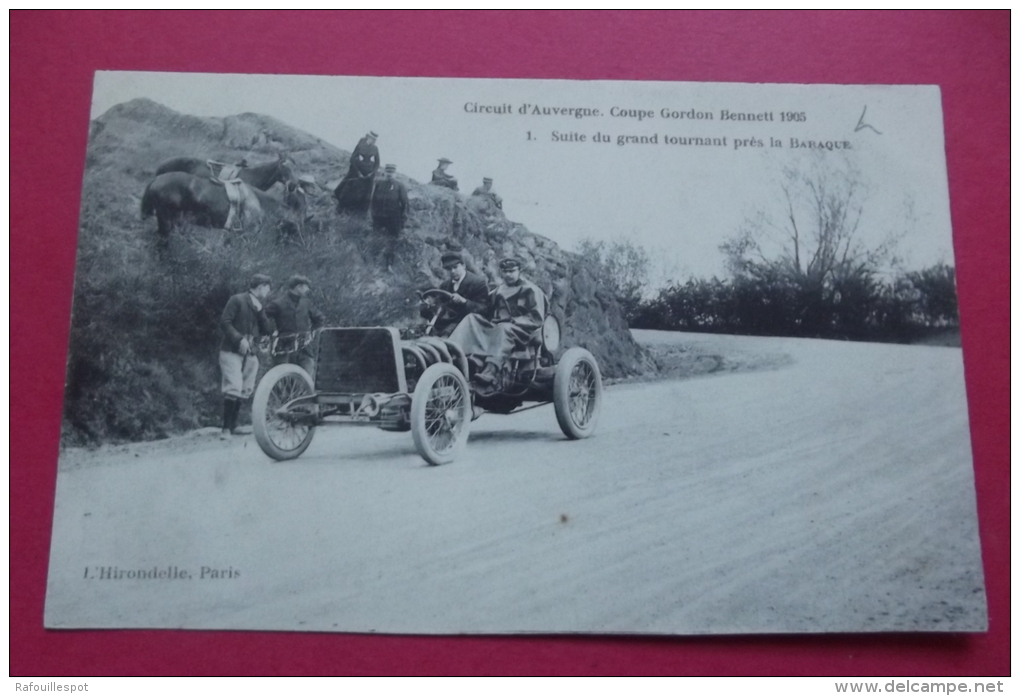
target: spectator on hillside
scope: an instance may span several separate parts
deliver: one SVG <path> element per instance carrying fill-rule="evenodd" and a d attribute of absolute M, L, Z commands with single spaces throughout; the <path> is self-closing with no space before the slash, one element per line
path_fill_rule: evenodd
<path fill-rule="evenodd" d="M 348 212 L 363 213 L 367 211 L 371 200 L 375 177 L 380 161 L 379 151 L 375 144 L 379 136 L 374 132 L 369 132 L 359 141 L 351 155 L 349 169 L 347 173 L 335 190 L 334 195 L 337 200 L 337 212 Z"/>
<path fill-rule="evenodd" d="M 434 185 L 445 187 L 455 191 L 459 191 L 457 179 L 451 175 L 446 173 L 446 169 L 453 162 L 445 157 L 438 160 L 438 167 L 432 173 L 432 178 L 430 183 Z"/>
<path fill-rule="evenodd" d="M 377 183 L 372 200 L 372 221 L 375 229 L 395 237 L 400 233 L 406 222 L 409 205 L 407 191 L 404 184 L 395 179 L 396 166 L 392 164 L 386 164 L 384 171 L 384 178 Z"/>
<path fill-rule="evenodd" d="M 475 189 L 472 194 L 473 197 L 481 197 L 489 199 L 498 209 L 502 209 L 502 198 L 492 190 L 492 186 L 493 180 L 486 176 L 483 180 L 483 185 Z"/>
<path fill-rule="evenodd" d="M 392 163 L 385 166 L 384 178 L 377 183 L 373 194 L 371 207 L 373 228 L 385 235 L 383 261 L 388 268 L 392 268 L 399 236 L 406 222 L 409 205 L 406 187 L 394 178 L 396 167 Z"/>

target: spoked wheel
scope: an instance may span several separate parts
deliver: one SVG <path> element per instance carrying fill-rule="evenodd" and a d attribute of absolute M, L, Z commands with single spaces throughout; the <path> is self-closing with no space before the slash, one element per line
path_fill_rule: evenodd
<path fill-rule="evenodd" d="M 419 379 L 412 397 L 411 428 L 416 450 L 430 465 L 440 465 L 452 462 L 466 442 L 472 417 L 471 395 L 464 375 L 452 365 L 447 363 L 437 363 L 429 367 Z"/>
<path fill-rule="evenodd" d="M 598 364 L 590 352 L 582 348 L 575 347 L 566 351 L 556 366 L 553 389 L 554 405 L 557 420 L 564 434 L 571 439 L 579 439 L 588 437 L 593 433 L 599 416 L 602 398 L 602 380 Z"/>
<path fill-rule="evenodd" d="M 306 371 L 297 365 L 283 364 L 273 368 L 263 377 L 255 392 L 252 408 L 253 429 L 258 444 L 267 455 L 279 461 L 293 459 L 301 455 L 308 448 L 316 429 L 306 422 L 314 414 L 317 407 L 313 404 L 301 404 L 287 408 L 287 404 L 298 398 L 313 394 L 313 383 Z"/>

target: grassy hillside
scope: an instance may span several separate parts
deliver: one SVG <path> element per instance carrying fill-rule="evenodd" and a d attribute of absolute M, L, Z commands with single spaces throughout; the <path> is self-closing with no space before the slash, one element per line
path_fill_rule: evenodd
<path fill-rule="evenodd" d="M 440 282 L 440 254 L 456 246 L 466 251 L 469 267 L 495 280 L 497 259 L 513 253 L 524 260 L 525 274 L 547 292 L 554 312 L 564 321 L 564 344 L 586 346 L 595 354 L 608 378 L 632 375 L 648 369 L 648 359 L 632 339 L 616 301 L 578 258 L 505 216 L 455 192 L 406 179 L 412 211 L 391 267 L 384 262 L 385 241 L 374 234 L 367 220 L 337 215 L 329 191 L 310 202 L 311 218 L 301 237 L 282 235 L 274 219 L 241 236 L 186 224 L 171 237 L 167 248 L 158 247 L 154 219 L 140 219 L 140 196 L 161 161 L 173 156 L 188 155 L 232 161 L 245 157 L 254 165 L 288 151 L 296 173 L 313 175 L 319 183 L 339 179 L 348 167 L 349 153 L 267 116 L 248 114 L 223 118 L 199 118 L 180 114 L 148 100 L 136 100 L 114 107 L 92 123 L 84 179 L 65 409 L 64 442 L 79 443 L 149 439 L 217 422 L 219 416 L 218 317 L 229 295 L 241 291 L 253 272 L 269 273 L 280 285 L 290 274 L 303 273 L 313 281 L 312 299 L 334 325 L 378 325 L 409 326 L 417 322 L 417 290 Z"/>

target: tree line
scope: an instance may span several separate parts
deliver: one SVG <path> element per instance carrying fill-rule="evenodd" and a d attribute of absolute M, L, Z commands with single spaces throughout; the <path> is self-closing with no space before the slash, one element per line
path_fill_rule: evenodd
<path fill-rule="evenodd" d="M 905 231 L 876 236 L 877 224 L 894 227 L 888 219 L 869 221 L 865 215 L 868 192 L 865 178 L 850 159 L 814 152 L 806 158 L 790 161 L 776 173 L 774 190 L 728 239 L 720 245 L 730 277 L 694 278 L 669 284 L 650 294 L 651 255 L 627 238 L 608 242 L 584 240 L 576 250 L 596 275 L 618 298 L 632 328 L 761 335 L 903 342 L 912 342 L 959 330 L 954 266 L 941 262 L 916 271 L 891 271 L 901 266 L 894 252 Z M 911 205 L 907 205 L 902 230 L 914 222 Z"/>
<path fill-rule="evenodd" d="M 751 273 L 730 279 L 692 279 L 663 288 L 654 297 L 640 301 L 628 319 L 632 328 L 739 334 L 904 342 L 920 340 L 935 334 L 957 329 L 959 325 L 954 268 L 946 264 L 937 264 L 920 271 L 908 272 L 889 280 L 868 274 L 852 277 L 830 287 L 809 282 L 774 268 L 760 268 Z"/>

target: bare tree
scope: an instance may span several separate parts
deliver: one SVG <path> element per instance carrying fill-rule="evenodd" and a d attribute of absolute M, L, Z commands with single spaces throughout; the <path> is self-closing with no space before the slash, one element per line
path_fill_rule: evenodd
<path fill-rule="evenodd" d="M 877 292 L 878 272 L 883 266 L 896 264 L 893 252 L 902 233 L 880 235 L 874 221 L 866 218 L 867 187 L 861 173 L 848 156 L 820 151 L 786 164 L 779 172 L 774 198 L 765 202 L 757 212 L 745 219 L 737 234 L 720 246 L 737 281 L 744 286 L 756 286 L 762 298 L 762 312 L 770 313 L 779 310 L 780 321 L 790 329 L 808 335 L 828 335 L 850 325 L 858 326 L 868 321 Z"/>
<path fill-rule="evenodd" d="M 837 292 L 842 285 L 870 277 L 883 264 L 893 260 L 892 253 L 898 240 L 894 234 L 869 247 L 862 238 L 862 222 L 867 196 L 867 188 L 860 172 L 850 159 L 819 151 L 802 161 L 786 165 L 779 176 L 776 199 L 745 221 L 736 236 L 719 247 L 727 256 L 729 268 L 737 276 L 779 273 L 806 289 L 810 287 L 826 294 Z"/>

